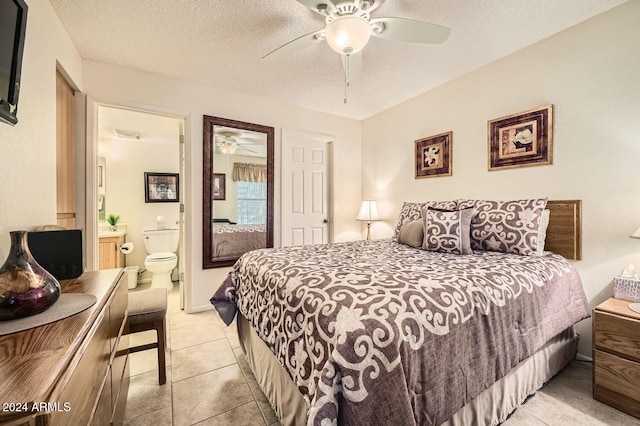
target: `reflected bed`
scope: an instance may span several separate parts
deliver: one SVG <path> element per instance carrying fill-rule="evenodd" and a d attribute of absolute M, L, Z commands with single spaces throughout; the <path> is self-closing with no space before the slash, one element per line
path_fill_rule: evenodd
<path fill-rule="evenodd" d="M 245 225 L 222 223 L 212 223 L 213 244 L 212 259 L 216 259 L 236 258 L 249 251 L 267 247 L 266 229 L 266 225 Z"/>

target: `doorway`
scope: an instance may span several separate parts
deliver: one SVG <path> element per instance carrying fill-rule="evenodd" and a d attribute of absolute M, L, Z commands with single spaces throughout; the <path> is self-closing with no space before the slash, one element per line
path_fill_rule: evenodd
<path fill-rule="evenodd" d="M 282 134 L 282 227 L 281 242 L 282 246 L 317 244 L 324 244 L 332 241 L 331 195 L 330 191 L 333 136 L 283 129 Z"/>
<path fill-rule="evenodd" d="M 144 231 L 160 229 L 178 229 L 180 237 L 178 248 L 178 266 L 172 273 L 172 281 L 179 281 L 182 301 L 184 269 L 184 179 L 184 138 L 185 118 L 156 112 L 102 104 L 96 104 L 96 158 L 93 164 L 97 164 L 95 187 L 96 201 L 94 218 L 97 235 L 95 248 L 98 260 L 93 269 L 129 267 L 138 267 L 138 284 L 148 284 L 151 280 L 151 273 L 145 270 L 145 259 L 148 254 L 145 245 Z M 114 226 L 109 222 L 109 218 L 118 218 Z M 109 259 L 109 254 L 115 251 L 115 259 Z"/>

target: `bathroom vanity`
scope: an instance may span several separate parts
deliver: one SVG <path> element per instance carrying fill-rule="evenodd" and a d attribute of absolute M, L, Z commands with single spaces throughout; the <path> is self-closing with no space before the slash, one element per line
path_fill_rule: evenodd
<path fill-rule="evenodd" d="M 99 269 L 102 270 L 106 269 L 123 268 L 125 265 L 125 260 L 124 253 L 120 252 L 120 248 L 125 242 L 126 231 L 120 230 L 115 231 L 99 231 Z"/>

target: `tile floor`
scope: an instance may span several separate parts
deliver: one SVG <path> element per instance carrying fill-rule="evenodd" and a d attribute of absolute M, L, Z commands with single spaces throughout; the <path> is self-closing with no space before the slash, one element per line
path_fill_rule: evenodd
<path fill-rule="evenodd" d="M 239 346 L 235 327 L 226 327 L 214 310 L 189 315 L 180 310 L 177 285 L 169 293 L 167 319 L 167 384 L 158 386 L 157 353 L 153 350 L 131 354 L 129 360 L 131 378 L 124 423 L 131 426 L 148 425 L 232 425 L 236 426 L 279 425 L 278 419 L 259 388 Z M 603 425 L 640 425 L 640 420 L 593 400 L 591 393 L 591 364 L 582 362 L 574 362 L 540 390 L 504 422 L 504 426 Z M 132 335 L 134 345 L 154 338 L 154 331 Z M 146 289 L 147 285 L 140 285 L 135 291 Z"/>

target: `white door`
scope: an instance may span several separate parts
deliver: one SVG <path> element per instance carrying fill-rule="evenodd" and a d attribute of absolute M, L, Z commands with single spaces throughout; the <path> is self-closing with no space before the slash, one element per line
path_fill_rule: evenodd
<path fill-rule="evenodd" d="M 282 236 L 281 241 L 283 246 L 315 244 L 321 244 L 329 242 L 329 168 L 328 144 L 332 141 L 330 137 L 299 132 L 283 130 L 282 137 Z"/>

